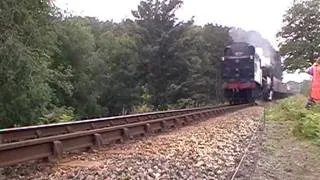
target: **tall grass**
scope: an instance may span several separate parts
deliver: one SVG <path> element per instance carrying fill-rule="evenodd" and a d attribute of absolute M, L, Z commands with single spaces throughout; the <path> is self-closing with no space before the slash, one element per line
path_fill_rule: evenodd
<path fill-rule="evenodd" d="M 282 100 L 279 104 L 268 107 L 266 116 L 268 120 L 277 121 L 290 121 L 294 122 L 294 127 L 293 134 L 298 137 L 304 139 L 310 140 L 320 145 L 320 105 L 315 105 L 309 110 L 304 107 L 307 101 L 306 97 L 298 95 L 299 96 L 295 96 Z"/>

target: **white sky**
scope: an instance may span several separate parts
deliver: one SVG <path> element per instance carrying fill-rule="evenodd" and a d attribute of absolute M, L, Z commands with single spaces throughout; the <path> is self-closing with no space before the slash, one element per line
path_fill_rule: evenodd
<path fill-rule="evenodd" d="M 287 9 L 292 5 L 293 0 L 184 0 L 184 6 L 176 12 L 177 16 L 180 20 L 187 20 L 194 16 L 195 16 L 195 24 L 202 25 L 209 23 L 217 23 L 223 25 L 239 27 L 245 30 L 254 30 L 259 32 L 265 38 L 269 40 L 276 50 L 277 48 L 276 33 L 281 29 L 282 23 L 282 18 Z M 118 22 L 125 18 L 131 18 L 131 10 L 136 10 L 140 0 L 55 0 L 58 7 L 72 12 L 77 15 L 84 15 L 97 17 L 102 20 L 109 20 L 113 19 L 114 21 Z M 284 75 L 284 81 L 291 80 L 301 81 L 301 76 L 293 75 Z"/>

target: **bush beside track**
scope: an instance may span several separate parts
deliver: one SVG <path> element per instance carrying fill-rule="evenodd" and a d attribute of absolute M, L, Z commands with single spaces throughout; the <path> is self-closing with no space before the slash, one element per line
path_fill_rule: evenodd
<path fill-rule="evenodd" d="M 299 95 L 293 96 L 280 101 L 280 103 L 275 105 L 270 106 L 267 110 L 267 120 L 278 121 L 295 121 L 293 130 L 293 134 L 300 139 L 309 140 L 314 143 L 320 145 L 320 105 L 316 105 L 309 110 L 304 107 L 306 103 L 307 99 L 306 97 Z"/>
<path fill-rule="evenodd" d="M 293 94 L 291 93 L 287 93 L 274 91 L 273 95 L 273 99 L 276 100 L 287 98 L 291 96 L 293 96 Z"/>

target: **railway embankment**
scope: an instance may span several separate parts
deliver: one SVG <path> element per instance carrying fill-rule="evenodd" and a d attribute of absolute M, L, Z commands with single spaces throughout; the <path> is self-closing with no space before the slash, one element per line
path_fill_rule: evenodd
<path fill-rule="evenodd" d="M 9 167 L 5 169 L 5 175 L 7 179 L 229 179 L 238 171 L 237 167 L 242 160 L 243 155 L 259 128 L 263 111 L 263 107 L 256 106 L 229 113 L 225 115 L 200 122 L 191 126 L 186 126 L 168 132 L 164 132 L 159 135 L 128 141 L 124 143 L 108 147 L 95 152 L 69 155 L 64 158 L 58 164 L 27 164 Z"/>
<path fill-rule="evenodd" d="M 259 180 L 272 179 L 294 180 L 298 179 L 311 180 L 319 179 L 320 173 L 320 116 L 320 110 L 318 105 L 308 110 L 304 108 L 306 102 L 306 98 L 302 96 L 295 96 L 283 100 L 278 104 L 267 108 L 265 131 L 261 135 L 262 143 L 259 147 L 258 160 L 255 170 L 251 178 Z"/>
<path fill-rule="evenodd" d="M 319 179 L 320 170 L 319 117 L 320 110 L 316 106 L 308 110 L 304 108 L 306 97 L 296 96 L 272 103 L 268 103 L 236 111 L 188 126 L 183 126 L 173 130 L 169 129 L 157 135 L 153 135 L 127 141 L 123 143 L 105 147 L 98 151 L 67 154 L 57 163 L 27 163 L 3 168 L 2 172 L 4 179 L 220 179 L 235 179 L 240 180 L 255 179 L 259 180 L 272 179 L 312 179 Z"/>

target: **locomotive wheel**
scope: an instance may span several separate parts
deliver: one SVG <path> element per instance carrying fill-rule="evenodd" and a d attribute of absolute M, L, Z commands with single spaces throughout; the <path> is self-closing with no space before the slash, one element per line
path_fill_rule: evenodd
<path fill-rule="evenodd" d="M 229 103 L 230 105 L 234 105 L 238 104 L 238 101 L 236 100 L 230 100 Z"/>
<path fill-rule="evenodd" d="M 241 104 L 243 102 L 240 100 L 230 100 L 229 103 L 230 105 L 234 105 Z"/>

